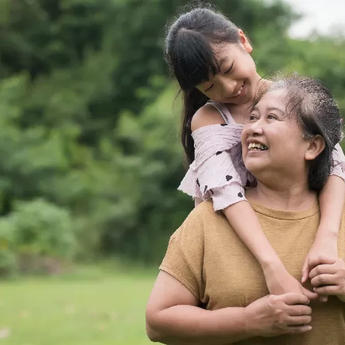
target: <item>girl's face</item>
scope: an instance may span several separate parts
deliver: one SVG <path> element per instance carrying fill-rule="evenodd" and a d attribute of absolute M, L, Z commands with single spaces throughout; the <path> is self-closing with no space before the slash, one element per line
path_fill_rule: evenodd
<path fill-rule="evenodd" d="M 214 51 L 218 60 L 220 72 L 215 75 L 211 75 L 209 80 L 196 86 L 198 90 L 211 99 L 220 103 L 242 105 L 251 102 L 254 96 L 260 78 L 256 71 L 256 66 L 251 56 L 252 48 L 246 37 L 240 29 L 239 34 L 240 43 L 230 44 L 223 44 L 218 46 L 214 46 Z"/>

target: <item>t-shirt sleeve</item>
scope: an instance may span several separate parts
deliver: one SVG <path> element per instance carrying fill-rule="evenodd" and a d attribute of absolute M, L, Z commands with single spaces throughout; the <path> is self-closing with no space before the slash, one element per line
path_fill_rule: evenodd
<path fill-rule="evenodd" d="M 165 256 L 159 268 L 161 270 L 169 274 L 179 281 L 183 285 L 200 301 L 203 294 L 203 259 L 204 237 L 203 232 L 204 228 L 202 222 L 198 219 L 197 214 L 203 206 L 203 204 L 192 211 L 192 212 L 178 230 L 171 236 Z"/>
<path fill-rule="evenodd" d="M 333 150 L 332 155 L 332 166 L 330 175 L 335 175 L 341 178 L 345 181 L 345 157 L 342 149 L 340 145 L 338 143 Z"/>

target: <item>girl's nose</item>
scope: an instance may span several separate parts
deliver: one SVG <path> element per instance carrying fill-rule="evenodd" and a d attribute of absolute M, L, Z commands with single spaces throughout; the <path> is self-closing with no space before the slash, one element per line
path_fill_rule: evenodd
<path fill-rule="evenodd" d="M 222 87 L 223 96 L 226 98 L 233 97 L 236 89 L 236 85 L 237 85 L 236 81 L 235 81 L 231 79 L 225 78 L 225 80 L 223 80 Z"/>

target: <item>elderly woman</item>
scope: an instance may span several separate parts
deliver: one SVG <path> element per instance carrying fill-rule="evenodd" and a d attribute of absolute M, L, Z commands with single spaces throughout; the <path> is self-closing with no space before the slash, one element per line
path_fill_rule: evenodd
<path fill-rule="evenodd" d="M 328 303 L 322 303 L 317 299 L 311 301 L 307 296 L 299 294 L 269 295 L 260 266 L 232 229 L 222 214 L 214 212 L 211 202 L 205 202 L 194 209 L 182 225 L 172 236 L 147 307 L 147 332 L 150 340 L 170 344 L 267 344 L 330 345 L 345 344 L 345 238 L 345 223 L 343 219 L 338 242 L 339 258 L 320 257 L 316 267 L 311 271 L 307 287 L 320 295 L 329 295 Z M 242 134 L 243 160 L 246 167 L 257 179 L 258 186 L 247 191 L 246 196 L 256 212 L 266 236 L 291 274 L 299 280 L 304 259 L 313 242 L 318 227 L 320 216 L 317 193 L 325 183 L 330 171 L 332 150 L 341 137 L 341 120 L 338 108 L 330 93 L 318 82 L 308 78 L 290 77 L 274 83 L 254 107 Z"/>

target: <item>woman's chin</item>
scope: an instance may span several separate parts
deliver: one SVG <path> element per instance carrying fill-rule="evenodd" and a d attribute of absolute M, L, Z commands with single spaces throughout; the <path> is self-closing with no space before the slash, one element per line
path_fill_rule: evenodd
<path fill-rule="evenodd" d="M 268 165 L 263 162 L 263 161 L 256 159 L 247 159 L 245 162 L 245 166 L 248 171 L 255 177 L 257 178 L 256 174 L 257 175 L 264 171 L 267 171 Z"/>

